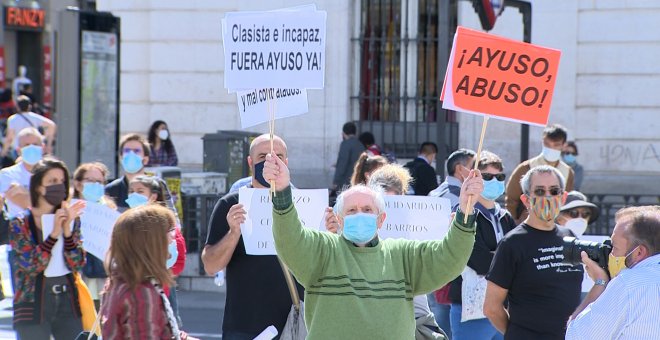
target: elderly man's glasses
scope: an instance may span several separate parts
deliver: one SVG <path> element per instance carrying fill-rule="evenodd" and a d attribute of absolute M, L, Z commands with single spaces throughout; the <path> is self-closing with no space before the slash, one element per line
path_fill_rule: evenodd
<path fill-rule="evenodd" d="M 538 197 L 546 196 L 546 192 L 549 196 L 557 196 L 563 193 L 562 189 L 558 187 L 552 187 L 547 190 L 544 188 L 540 187 L 533 190 L 534 195 Z"/>

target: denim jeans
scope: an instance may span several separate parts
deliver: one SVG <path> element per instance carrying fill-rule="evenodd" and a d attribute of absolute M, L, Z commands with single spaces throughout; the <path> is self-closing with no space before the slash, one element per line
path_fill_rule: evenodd
<path fill-rule="evenodd" d="M 451 325 L 453 340 L 503 340 L 503 335 L 497 331 L 487 318 L 471 320 L 465 322 L 461 322 L 461 318 L 462 304 L 452 304 L 450 314 Z"/>
<path fill-rule="evenodd" d="M 426 296 L 432 313 L 434 314 L 436 322 L 445 332 L 448 335 L 449 339 L 452 339 L 452 333 L 450 321 L 450 305 L 440 304 L 436 301 L 434 293 L 430 293 Z"/>

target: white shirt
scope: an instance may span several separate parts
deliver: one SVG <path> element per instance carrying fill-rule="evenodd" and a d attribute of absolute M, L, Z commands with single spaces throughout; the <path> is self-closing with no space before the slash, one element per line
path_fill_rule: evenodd
<path fill-rule="evenodd" d="M 9 167 L 5 168 L 0 171 L 0 195 L 4 196 L 6 192 L 10 187 L 12 183 L 17 183 L 29 190 L 29 184 L 32 174 L 27 170 L 22 162 Z M 5 198 L 5 200 L 8 210 L 7 209 L 8 218 L 12 218 L 22 214 L 25 210 L 20 207 L 9 200 Z"/>
<path fill-rule="evenodd" d="M 45 122 L 49 122 L 49 119 L 38 114 L 33 112 L 29 112 L 25 113 L 17 113 L 9 117 L 7 121 L 7 128 L 13 130 L 15 134 L 12 145 L 15 150 L 19 149 L 18 148 L 18 135 L 23 129 L 31 127 L 37 128 L 41 127 Z"/>
<path fill-rule="evenodd" d="M 660 339 L 660 254 L 647 258 L 630 269 L 624 270 L 610 282 L 603 293 L 568 325 L 566 339 L 632 339 L 636 340 L 651 339 Z"/>

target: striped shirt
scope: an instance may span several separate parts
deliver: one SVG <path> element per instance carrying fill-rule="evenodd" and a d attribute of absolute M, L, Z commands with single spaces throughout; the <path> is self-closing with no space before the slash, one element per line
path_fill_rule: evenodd
<path fill-rule="evenodd" d="M 604 292 L 569 324 L 566 335 L 566 339 L 660 339 L 660 255 L 655 255 L 644 260 L 630 269 L 623 271 L 609 283 Z"/>

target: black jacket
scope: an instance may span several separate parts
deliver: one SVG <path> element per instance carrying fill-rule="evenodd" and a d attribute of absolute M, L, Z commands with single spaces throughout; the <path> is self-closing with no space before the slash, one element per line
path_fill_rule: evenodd
<path fill-rule="evenodd" d="M 415 195 L 423 196 L 427 196 L 430 192 L 438 187 L 437 179 L 435 169 L 423 159 L 418 157 L 404 165 L 409 171 L 413 180 L 412 185 Z"/>
<path fill-rule="evenodd" d="M 489 218 L 490 213 L 478 203 L 475 207 L 477 215 L 476 221 L 477 225 L 474 245 L 472 253 L 468 261 L 468 266 L 474 270 L 479 275 L 486 275 L 489 270 L 498 244 L 493 226 Z M 504 235 L 516 227 L 514 219 L 508 211 L 502 207 L 499 207 L 498 217 Z M 455 280 L 452 281 L 449 296 L 452 303 L 461 304 L 462 300 L 461 295 L 462 277 L 458 276 Z"/>

